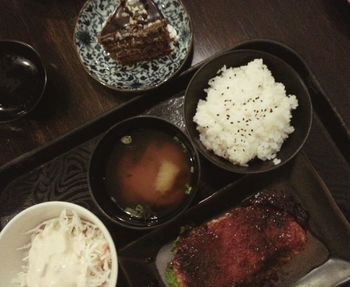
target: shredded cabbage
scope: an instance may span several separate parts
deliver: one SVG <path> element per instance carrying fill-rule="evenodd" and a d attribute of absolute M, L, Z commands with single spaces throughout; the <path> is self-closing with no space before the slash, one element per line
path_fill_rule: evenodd
<path fill-rule="evenodd" d="M 74 281 L 77 287 L 105 287 L 110 279 L 112 262 L 108 243 L 100 229 L 95 225 L 90 222 L 81 220 L 75 211 L 70 211 L 68 216 L 67 210 L 63 210 L 58 217 L 44 222 L 26 233 L 31 234 L 31 240 L 29 244 L 21 248 L 27 250 L 27 256 L 23 259 L 24 263 L 22 270 L 14 281 L 14 283 L 21 287 L 40 287 L 45 285 L 44 280 L 42 281 L 32 274 L 31 264 L 35 264 L 38 262 L 32 263 L 40 256 L 43 258 L 36 250 L 41 248 L 40 244 L 42 244 L 42 250 L 47 250 L 55 256 L 55 269 L 57 264 L 57 258 L 63 261 L 66 254 L 74 258 L 78 265 L 73 267 L 79 271 L 74 274 Z M 63 250 L 59 250 L 56 245 L 48 248 L 44 240 L 45 236 L 54 236 L 59 247 L 63 246 Z M 49 262 L 44 262 L 44 266 L 49 265 Z M 33 278 L 36 278 L 38 282 L 33 282 Z M 46 272 L 46 266 L 42 273 Z M 36 249 L 32 248 L 35 243 Z"/>

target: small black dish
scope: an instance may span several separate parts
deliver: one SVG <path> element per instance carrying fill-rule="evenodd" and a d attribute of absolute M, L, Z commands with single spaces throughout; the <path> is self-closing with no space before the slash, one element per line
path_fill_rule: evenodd
<path fill-rule="evenodd" d="M 294 69 L 281 59 L 271 54 L 255 50 L 243 50 L 235 50 L 214 56 L 195 73 L 188 86 L 185 94 L 184 109 L 185 121 L 187 130 L 196 147 L 205 158 L 217 166 L 227 171 L 240 174 L 249 174 L 267 172 L 283 165 L 295 156 L 300 150 L 304 144 L 308 136 L 312 122 L 312 106 L 310 96 L 308 90 L 300 76 Z M 281 161 L 279 164 L 274 164 L 273 161 L 263 161 L 255 159 L 248 163 L 249 166 L 242 166 L 236 165 L 216 155 L 211 151 L 207 150 L 201 142 L 199 138 L 199 133 L 193 120 L 199 100 L 207 98 L 205 91 L 208 87 L 208 81 L 217 75 L 218 70 L 225 65 L 228 67 L 238 67 L 244 65 L 257 58 L 263 59 L 264 64 L 268 67 L 276 81 L 284 84 L 286 88 L 287 93 L 296 95 L 298 102 L 298 108 L 292 112 L 293 116 L 291 122 L 295 130 L 284 142 L 277 156 Z"/>
<path fill-rule="evenodd" d="M 41 59 L 38 53 L 34 48 L 27 44 L 22 42 L 10 40 L 2 40 L 0 43 L 0 122 L 7 122 L 15 120 L 24 116 L 34 109 L 41 99 L 44 92 L 47 80 L 46 70 L 42 63 Z"/>
<path fill-rule="evenodd" d="M 120 122 L 108 130 L 97 145 L 91 156 L 89 166 L 88 176 L 89 190 L 94 202 L 103 215 L 107 217 L 112 222 L 128 228 L 144 230 L 153 228 L 175 219 L 189 207 L 196 194 L 199 185 L 200 167 L 199 155 L 198 154 L 189 138 L 177 127 L 169 122 L 157 117 L 147 116 L 137 116 Z M 122 169 L 117 163 L 111 170 L 110 166 L 116 162 L 129 161 L 135 163 L 139 162 L 145 152 L 138 151 L 135 141 L 139 143 L 134 136 L 130 136 L 134 131 L 153 130 L 161 132 L 175 139 L 183 149 L 184 153 L 188 159 L 191 166 L 189 180 L 190 191 L 184 195 L 180 205 L 170 211 L 158 216 L 136 218 L 126 211 L 125 207 L 121 206 L 119 198 L 110 192 L 111 181 L 113 188 L 116 186 L 115 190 L 121 190 L 121 184 L 110 179 L 112 174 L 116 174 L 129 165 L 123 165 Z M 124 145 L 128 145 L 128 153 L 123 155 L 114 152 Z M 139 176 L 137 181 L 134 176 L 132 182 L 129 178 L 127 182 L 141 184 Z M 146 150 L 148 144 L 143 144 L 142 149 Z M 128 138 L 129 142 L 124 142 L 124 138 Z M 158 145 L 155 152 L 158 155 Z M 129 173 L 126 177 L 132 177 Z M 127 168 L 124 170 L 131 170 Z"/>

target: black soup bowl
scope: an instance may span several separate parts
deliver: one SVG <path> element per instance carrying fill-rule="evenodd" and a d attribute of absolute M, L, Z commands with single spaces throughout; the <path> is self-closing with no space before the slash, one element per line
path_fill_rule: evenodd
<path fill-rule="evenodd" d="M 37 51 L 34 48 L 27 44 L 22 42 L 11 40 L 2 40 L 0 43 L 0 122 L 7 122 L 15 120 L 24 116 L 34 109 L 41 99 L 45 89 L 47 78 L 46 70 Z"/>
<path fill-rule="evenodd" d="M 157 117 L 147 116 L 137 116 L 120 122 L 108 130 L 99 142 L 91 155 L 88 174 L 89 189 L 93 200 L 100 211 L 112 222 L 133 229 L 148 229 L 153 228 L 173 220 L 189 207 L 196 194 L 199 183 L 200 169 L 199 156 L 190 139 L 178 128 L 169 122 Z"/>
<path fill-rule="evenodd" d="M 245 50 L 234 50 L 217 55 L 212 58 L 197 71 L 191 80 L 187 88 L 185 96 L 184 109 L 185 121 L 187 130 L 194 144 L 201 154 L 208 160 L 215 165 L 229 172 L 241 174 L 249 174 L 266 172 L 272 170 L 281 166 L 293 158 L 300 150 L 304 144 L 308 136 L 312 122 L 312 106 L 310 96 L 307 88 L 300 76 L 293 68 L 281 59 L 271 54 L 255 50 Z M 200 99 L 204 100 L 208 94 L 204 90 L 208 88 L 208 81 L 216 76 L 219 70 L 225 65 L 227 68 L 232 67 L 238 67 L 245 65 L 256 59 L 262 59 L 264 63 L 271 72 L 276 81 L 284 84 L 287 95 L 291 94 L 295 95 L 298 101 L 298 107 L 292 111 L 292 115 L 291 124 L 295 129 L 283 143 L 280 150 L 276 156 L 282 161 L 275 165 L 272 160 L 264 161 L 257 159 L 251 160 L 247 166 L 236 165 L 210 151 L 204 146 L 200 140 L 197 125 L 193 120 Z"/>

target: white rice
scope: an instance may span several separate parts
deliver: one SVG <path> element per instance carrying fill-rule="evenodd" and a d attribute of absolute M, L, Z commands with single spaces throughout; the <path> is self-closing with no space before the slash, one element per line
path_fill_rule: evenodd
<path fill-rule="evenodd" d="M 281 162 L 276 156 L 284 141 L 295 129 L 290 123 L 292 110 L 297 109 L 298 103 L 295 95 L 287 95 L 283 84 L 275 82 L 270 70 L 263 63 L 262 59 L 255 59 L 244 66 L 233 68 L 224 67 L 218 71 L 218 75 L 210 80 L 206 99 L 199 101 L 194 119 L 200 134 L 200 140 L 207 149 L 237 165 L 247 166 L 249 161 L 256 157 L 262 160 L 273 160 L 275 165 Z"/>

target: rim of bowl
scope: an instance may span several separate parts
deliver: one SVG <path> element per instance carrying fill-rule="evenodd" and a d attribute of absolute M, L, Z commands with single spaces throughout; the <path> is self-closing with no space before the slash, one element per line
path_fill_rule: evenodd
<path fill-rule="evenodd" d="M 174 124 L 169 121 L 162 118 L 156 116 L 146 115 L 140 115 L 125 119 L 121 121 L 109 128 L 98 142 L 92 152 L 89 160 L 88 173 L 88 182 L 89 192 L 92 199 L 94 203 L 102 214 L 109 220 L 114 223 L 124 227 L 136 230 L 151 230 L 158 227 L 173 221 L 186 211 L 189 208 L 198 192 L 200 182 L 201 174 L 201 166 L 199 154 L 191 138 L 187 134 Z M 181 205 L 178 210 L 174 211 L 173 216 L 172 216 L 166 220 L 160 220 L 160 222 L 153 225 L 134 225 L 131 223 L 114 218 L 108 214 L 95 198 L 94 191 L 92 190 L 91 179 L 91 169 L 96 152 L 102 142 L 109 134 L 111 132 L 119 126 L 133 120 L 141 120 L 146 118 L 152 120 L 160 121 L 170 126 L 176 130 L 189 142 L 197 170 L 193 173 L 197 175 L 194 181 L 191 196 L 186 200 L 185 204 Z"/>
<path fill-rule="evenodd" d="M 3 43 L 9 43 L 16 44 L 20 46 L 25 47 L 29 49 L 34 52 L 34 53 L 38 58 L 40 64 L 40 68 L 42 69 L 44 76 L 44 81 L 43 79 L 40 95 L 36 97 L 36 101 L 32 103 L 29 107 L 23 110 L 21 114 L 17 114 L 17 116 L 11 119 L 5 120 L 0 120 L 0 123 L 5 123 L 12 122 L 21 118 L 25 116 L 29 113 L 33 111 L 37 106 L 41 100 L 44 94 L 46 88 L 47 82 L 47 71 L 42 59 L 42 58 L 39 53 L 34 47 L 29 44 L 22 41 L 10 39 L 1 39 L 0 41 L 0 45 Z"/>
<path fill-rule="evenodd" d="M 239 49 L 241 48 L 217 53 L 208 59 L 195 73 L 192 77 L 187 86 L 185 91 L 184 106 L 183 105 L 184 118 L 186 130 L 192 140 L 192 136 L 189 130 L 187 123 L 188 122 L 185 108 L 188 96 L 188 92 L 195 79 L 198 77 L 199 73 L 208 66 L 214 61 L 219 58 L 225 56 L 229 54 L 245 52 L 252 52 L 269 57 L 276 59 L 285 65 L 295 76 L 301 84 L 306 93 L 309 110 L 310 115 L 308 119 L 308 125 L 306 133 L 302 141 L 298 147 L 289 157 L 278 164 L 265 169 L 260 171 L 254 170 L 245 170 L 240 166 L 238 166 L 232 163 L 232 168 L 228 168 L 218 165 L 209 155 L 209 150 L 204 151 L 201 147 L 197 145 L 196 141 L 193 141 L 194 146 L 198 149 L 200 154 L 204 156 L 208 161 L 217 167 L 221 169 L 232 173 L 241 174 L 257 174 L 271 171 L 276 169 L 282 166 L 288 162 L 295 157 L 302 148 L 308 138 L 311 129 L 313 118 L 313 108 L 310 94 L 308 89 L 301 76 L 297 73 L 295 69 L 281 58 L 270 53 L 258 50 L 250 49 Z M 220 159 L 220 161 L 225 161 L 225 158 L 220 157 L 215 154 L 216 157 Z"/>
<path fill-rule="evenodd" d="M 118 257 L 116 248 L 114 242 L 110 233 L 104 224 L 96 215 L 86 208 L 76 204 L 70 202 L 58 201 L 47 201 L 49 202 L 44 202 L 33 205 L 23 210 L 17 214 L 6 224 L 4 228 L 0 233 L 0 242 L 3 236 L 7 231 L 9 229 L 15 224 L 20 221 L 22 217 L 26 216 L 26 215 L 34 210 L 40 209 L 44 207 L 51 206 L 58 206 L 63 208 L 71 209 L 83 213 L 84 217 L 84 213 L 89 217 L 88 221 L 95 221 L 91 222 L 97 225 L 100 230 L 101 230 L 105 237 L 108 242 L 111 252 L 111 256 L 112 262 L 115 262 L 114 267 L 115 265 L 115 270 L 111 270 L 111 276 L 109 285 L 112 287 L 117 283 L 118 275 Z"/>
<path fill-rule="evenodd" d="M 73 36 L 73 42 L 77 56 L 86 73 L 93 79 L 103 86 L 118 92 L 124 92 L 130 94 L 140 93 L 144 92 L 151 91 L 165 84 L 170 81 L 178 75 L 186 63 L 190 56 L 193 49 L 193 26 L 192 19 L 187 9 L 182 0 L 178 0 L 181 4 L 189 18 L 190 37 L 190 41 L 187 54 L 178 68 L 173 74 L 166 78 L 161 82 L 155 85 L 146 88 L 138 89 L 129 89 L 117 88 L 103 82 L 97 77 L 92 74 L 87 68 L 81 59 L 79 51 L 76 43 L 77 25 L 79 17 L 83 10 L 90 0 L 87 0 L 83 5 L 79 11 L 78 15 L 75 21 Z"/>

